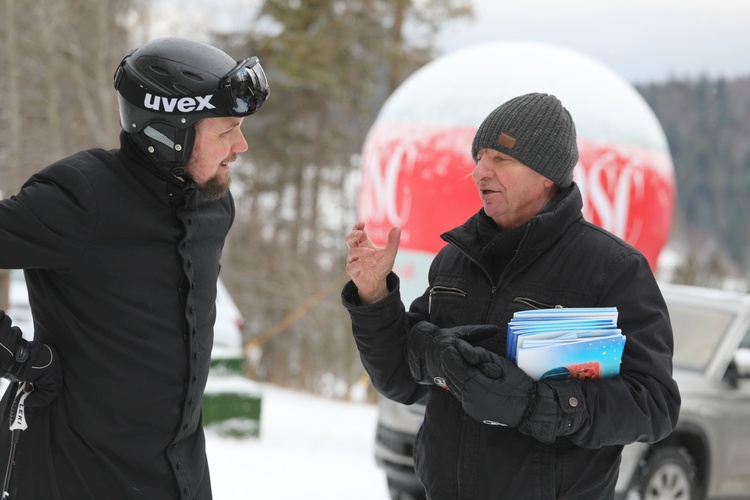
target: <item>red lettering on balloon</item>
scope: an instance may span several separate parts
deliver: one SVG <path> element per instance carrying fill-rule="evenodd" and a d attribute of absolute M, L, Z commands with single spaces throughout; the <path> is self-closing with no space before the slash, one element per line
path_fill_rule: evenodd
<path fill-rule="evenodd" d="M 460 224 L 482 207 L 471 174 L 474 164 L 470 155 L 471 144 L 476 128 L 417 125 L 376 124 L 370 132 L 363 151 L 359 208 L 360 219 L 366 223 L 370 236 L 376 244 L 385 244 L 390 226 L 400 226 L 402 230 L 401 248 L 436 253 L 445 243 L 438 235 Z M 673 168 L 668 153 L 618 144 L 602 144 L 579 137 L 579 162 L 573 174 L 584 196 L 584 217 L 629 242 L 644 254 L 654 269 L 659 255 L 669 236 L 674 202 L 674 181 Z"/>

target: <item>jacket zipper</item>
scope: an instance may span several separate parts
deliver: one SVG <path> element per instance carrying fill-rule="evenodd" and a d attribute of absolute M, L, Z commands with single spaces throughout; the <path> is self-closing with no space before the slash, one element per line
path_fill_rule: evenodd
<path fill-rule="evenodd" d="M 459 241 L 448 236 L 444 238 L 445 241 L 451 244 L 458 249 L 461 253 L 478 267 L 482 271 L 491 287 L 490 298 L 485 313 L 485 321 L 490 312 L 492 300 L 497 289 L 497 284 L 495 284 L 490 273 L 487 270 L 468 250 L 461 245 Z"/>
<path fill-rule="evenodd" d="M 442 294 L 451 295 L 462 298 L 466 296 L 466 292 L 458 288 L 452 287 L 436 286 L 429 290 L 428 309 L 428 314 L 430 314 L 432 309 L 432 303 L 433 295 L 438 294 Z"/>
<path fill-rule="evenodd" d="M 517 259 L 517 253 L 513 257 L 506 267 L 497 283 L 494 282 L 490 274 L 478 260 L 455 239 L 450 237 L 444 237 L 444 240 L 453 245 L 466 257 L 476 265 L 484 274 L 491 286 L 491 291 L 485 314 L 485 321 L 489 314 L 496 291 L 505 278 L 511 265 Z M 535 309 L 542 309 L 547 308 L 562 309 L 566 307 L 558 304 L 547 304 L 537 300 L 525 297 L 514 297 L 513 302 L 525 304 Z M 520 249 L 523 245 L 533 224 L 529 222 L 518 248 Z M 461 476 L 461 465 L 457 463 L 456 479 Z M 461 496 L 460 481 L 456 486 L 459 497 Z M 431 310 L 431 305 L 432 291 L 431 289 L 428 310 Z M 462 424 L 468 416 L 464 413 L 461 417 Z M 461 441 L 460 433 L 457 440 Z M 458 290 L 465 296 L 465 292 Z M 458 459 L 461 460 L 460 454 Z"/>
<path fill-rule="evenodd" d="M 555 305 L 545 303 L 537 300 L 525 297 L 515 297 L 513 300 L 514 302 L 524 304 L 529 306 L 535 309 L 562 309 L 566 307 L 558 304 Z"/>

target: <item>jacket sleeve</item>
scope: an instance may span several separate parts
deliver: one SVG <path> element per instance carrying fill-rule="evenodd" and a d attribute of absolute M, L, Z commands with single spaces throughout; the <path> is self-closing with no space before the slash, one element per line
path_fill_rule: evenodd
<path fill-rule="evenodd" d="M 381 301 L 368 305 L 361 305 L 356 286 L 351 280 L 342 289 L 342 302 L 349 312 L 352 322 L 353 335 L 364 367 L 369 375 L 376 390 L 389 399 L 404 404 L 413 404 L 426 395 L 428 386 L 419 385 L 412 379 L 408 365 L 406 351 L 407 335 L 411 325 L 417 322 L 415 308 L 407 314 L 400 297 L 398 277 L 392 272 L 387 279 L 389 295 Z"/>
<path fill-rule="evenodd" d="M 626 338 L 619 377 L 593 381 L 557 381 L 554 387 L 563 408 L 570 401 L 583 401 L 585 405 L 583 422 L 577 431 L 567 437 L 577 445 L 589 448 L 597 448 L 608 445 L 622 445 L 634 442 L 655 442 L 670 434 L 677 422 L 681 401 L 678 387 L 672 375 L 673 336 L 668 311 L 660 290 L 645 258 L 636 252 L 626 256 L 619 261 L 605 280 L 599 306 L 618 306 L 618 324 Z"/>
<path fill-rule="evenodd" d="M 37 268 L 60 269 L 69 267 L 81 254 L 94 228 L 96 217 L 96 202 L 93 190 L 88 180 L 77 168 L 61 163 L 46 168 L 29 179 L 18 194 L 0 202 L 0 268 L 15 269 Z"/>

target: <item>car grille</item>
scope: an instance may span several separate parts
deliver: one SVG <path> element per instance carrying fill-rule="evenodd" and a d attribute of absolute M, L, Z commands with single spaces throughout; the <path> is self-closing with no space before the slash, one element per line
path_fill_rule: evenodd
<path fill-rule="evenodd" d="M 413 456 L 414 450 L 414 435 L 397 431 L 378 425 L 376 432 L 376 441 L 385 447 L 401 455 L 409 456 Z"/>

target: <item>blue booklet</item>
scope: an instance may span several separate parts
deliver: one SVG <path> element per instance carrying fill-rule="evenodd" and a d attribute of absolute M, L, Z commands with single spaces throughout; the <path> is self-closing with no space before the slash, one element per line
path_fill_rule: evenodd
<path fill-rule="evenodd" d="M 508 326 L 508 337 L 506 357 L 523 369 L 528 375 L 537 380 L 575 378 L 582 379 L 592 379 L 613 377 L 618 375 L 623 351 L 626 338 L 617 326 L 617 309 L 613 307 L 595 308 L 543 309 L 517 312 Z"/>

